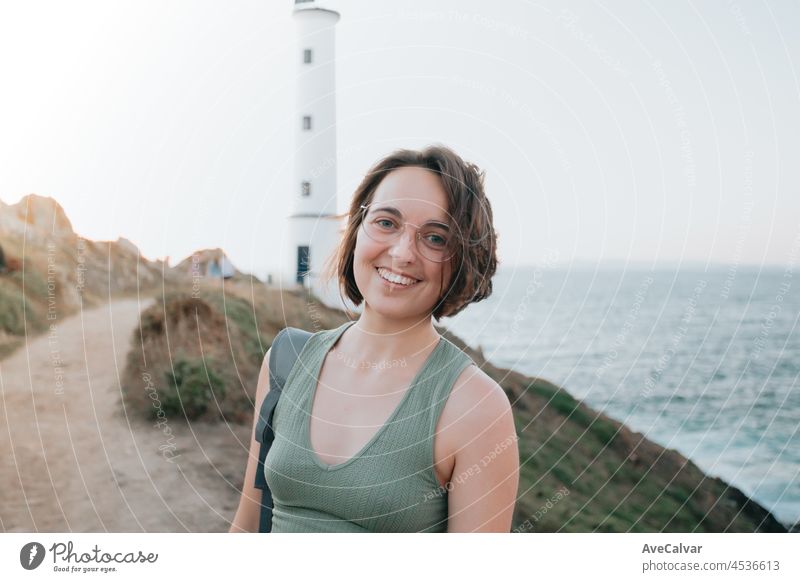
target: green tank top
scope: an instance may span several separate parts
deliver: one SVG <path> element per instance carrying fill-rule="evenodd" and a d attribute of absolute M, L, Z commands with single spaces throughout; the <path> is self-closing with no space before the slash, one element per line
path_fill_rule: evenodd
<path fill-rule="evenodd" d="M 448 528 L 447 490 L 439 484 L 435 470 L 433 444 L 436 425 L 454 383 L 460 374 L 473 360 L 443 336 L 416 375 L 391 416 L 358 453 L 342 463 L 328 466 L 317 457 L 310 444 L 309 423 L 314 394 L 325 357 L 341 335 L 355 320 L 334 329 L 317 332 L 308 339 L 287 379 L 273 418 L 275 439 L 264 462 L 265 477 L 273 496 L 272 532 L 444 532 Z"/>

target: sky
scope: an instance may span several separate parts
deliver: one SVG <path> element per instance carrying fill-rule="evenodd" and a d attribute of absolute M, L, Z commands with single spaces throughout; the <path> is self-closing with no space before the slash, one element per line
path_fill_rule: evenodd
<path fill-rule="evenodd" d="M 341 213 L 370 164 L 397 148 L 443 143 L 486 170 L 486 190 L 494 212 L 501 268 L 536 264 L 555 256 L 562 263 L 782 265 L 797 258 L 800 232 L 800 5 L 791 1 L 530 2 L 330 0 L 322 4 L 342 14 L 336 28 L 338 180 L 336 196 Z M 130 238 L 148 259 L 167 257 L 173 265 L 199 248 L 223 247 L 237 267 L 260 276 L 277 268 L 290 198 L 295 195 L 292 173 L 298 43 L 289 1 L 140 1 L 2 2 L 0 11 L 0 199 L 12 204 L 31 191 L 60 201 L 78 233 L 92 239 Z"/>

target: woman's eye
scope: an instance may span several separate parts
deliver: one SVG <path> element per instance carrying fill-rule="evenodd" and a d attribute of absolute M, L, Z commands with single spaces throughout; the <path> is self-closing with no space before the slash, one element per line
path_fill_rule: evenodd
<path fill-rule="evenodd" d="M 440 247 L 445 247 L 447 244 L 447 240 L 443 236 L 433 233 L 430 234 L 425 237 L 433 246 Z"/>
<path fill-rule="evenodd" d="M 391 220 L 387 219 L 378 219 L 375 221 L 377 225 L 382 227 L 385 228 L 390 228 L 394 226 L 394 224 Z"/>

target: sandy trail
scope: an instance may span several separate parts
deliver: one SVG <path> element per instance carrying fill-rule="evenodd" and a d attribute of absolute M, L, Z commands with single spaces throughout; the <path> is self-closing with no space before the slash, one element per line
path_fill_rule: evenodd
<path fill-rule="evenodd" d="M 0 531 L 141 532 L 226 531 L 235 512 L 249 444 L 249 427 L 235 425 L 167 422 L 172 439 L 162 426 L 125 416 L 120 398 L 120 379 L 140 311 L 146 307 L 135 300 L 121 300 L 56 322 L 55 330 L 34 339 L 0 363 Z M 171 454 L 161 454 L 169 445 Z"/>

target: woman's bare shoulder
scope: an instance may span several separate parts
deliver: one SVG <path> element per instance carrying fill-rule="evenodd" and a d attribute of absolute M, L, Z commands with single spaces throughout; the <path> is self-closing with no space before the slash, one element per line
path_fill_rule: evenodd
<path fill-rule="evenodd" d="M 510 412 L 510 402 L 505 392 L 501 386 L 480 368 L 473 363 L 463 370 L 454 383 L 451 394 L 446 407 L 452 405 L 453 410 L 460 413 L 458 416 L 474 420 L 480 420 L 484 417 Z"/>
<path fill-rule="evenodd" d="M 473 363 L 465 368 L 457 378 L 440 417 L 439 425 L 446 449 L 455 453 L 460 449 L 465 441 L 473 440 L 499 421 L 506 420 L 512 415 L 511 405 L 507 395 L 499 384 Z"/>

